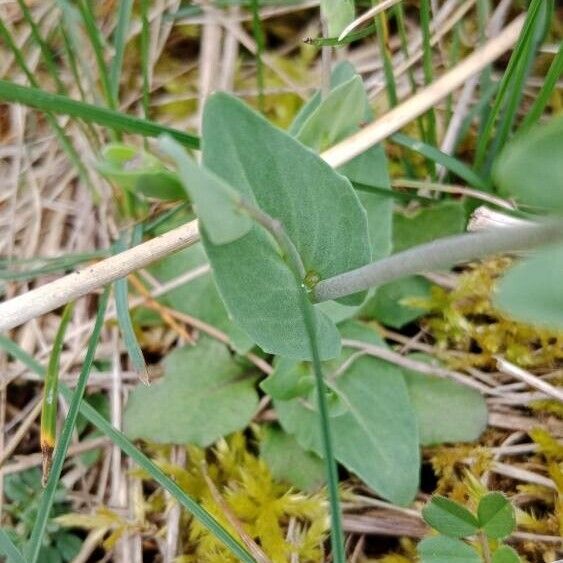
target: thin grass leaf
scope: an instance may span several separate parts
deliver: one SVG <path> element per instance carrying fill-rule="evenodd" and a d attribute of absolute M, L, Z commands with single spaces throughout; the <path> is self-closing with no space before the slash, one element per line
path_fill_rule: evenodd
<path fill-rule="evenodd" d="M 543 0 L 532 0 L 520 36 L 500 82 L 499 90 L 491 111 L 480 135 L 476 151 L 475 162 L 475 166 L 478 170 L 483 168 L 487 154 L 487 148 L 492 137 L 496 122 L 501 110 L 515 71 L 518 64 L 527 51 L 529 41 L 534 31 L 536 22 L 542 5 Z"/>
<path fill-rule="evenodd" d="M 144 454 L 118 430 L 90 405 L 86 402 L 82 402 L 80 406 L 80 413 L 92 424 L 104 434 L 138 465 L 144 470 L 180 504 L 189 512 L 235 555 L 242 561 L 250 563 L 255 563 L 252 557 L 214 517 L 203 508 L 190 496 L 181 489 L 177 483 Z M 5 336 L 0 335 L 0 347 L 13 357 L 17 359 L 42 378 L 45 374 L 45 369 L 33 358 L 14 342 Z M 62 382 L 58 390 L 68 402 L 72 401 L 73 391 Z"/>
<path fill-rule="evenodd" d="M 75 100 L 61 95 L 49 93 L 37 88 L 18 85 L 8 81 L 0 80 L 0 99 L 7 102 L 18 103 L 44 111 L 62 114 L 107 127 L 116 131 L 138 134 L 149 137 L 156 137 L 162 134 L 167 134 L 186 147 L 194 149 L 199 148 L 199 141 L 197 137 L 169 127 L 163 126 L 152 121 L 131 116 L 124 113 Z"/>
<path fill-rule="evenodd" d="M 92 366 L 101 331 L 103 327 L 109 294 L 109 288 L 106 288 L 100 300 L 95 322 L 77 384 L 71 399 L 68 413 L 61 432 L 61 436 L 54 453 L 52 468 L 41 499 L 30 538 L 26 548 L 26 552 L 29 563 L 37 563 L 39 556 L 43 539 L 53 504 L 66 455 L 71 442 L 81 403 Z"/>
<path fill-rule="evenodd" d="M 405 21 L 404 4 L 401 2 L 392 7 L 392 12 L 395 18 L 401 46 L 401 50 L 405 60 L 410 59 L 410 53 L 408 45 L 409 40 Z M 418 90 L 414 74 L 413 66 L 411 64 L 407 69 L 407 75 L 411 89 L 411 94 L 414 95 Z M 416 120 L 420 137 L 424 139 L 426 138 L 426 134 L 422 117 L 420 115 Z"/>
<path fill-rule="evenodd" d="M 63 40 L 64 49 L 71 71 L 74 81 L 78 88 L 82 100 L 86 100 L 86 90 L 83 85 L 82 81 L 83 75 L 87 78 L 89 86 L 88 90 L 94 92 L 93 85 L 94 81 L 89 68 L 84 62 L 82 58 L 80 59 L 81 67 L 79 71 L 79 62 L 75 54 L 80 52 L 79 49 L 80 41 L 78 35 L 80 16 L 75 6 L 70 4 L 67 0 L 56 0 L 62 16 L 60 29 Z"/>
<path fill-rule="evenodd" d="M 7 533 L 3 528 L 0 528 L 0 552 L 7 556 L 8 560 L 12 563 L 26 563 L 24 558 L 11 539 Z"/>
<path fill-rule="evenodd" d="M 401 133 L 397 133 L 390 137 L 391 141 L 395 143 L 417 152 L 433 162 L 439 164 L 464 180 L 473 187 L 486 191 L 488 191 L 488 184 L 476 173 L 466 165 L 454 157 L 444 153 L 435 147 L 409 137 Z"/>
<path fill-rule="evenodd" d="M 555 89 L 558 80 L 563 74 L 563 42 L 561 42 L 557 53 L 544 79 L 544 82 L 532 106 L 520 126 L 519 131 L 525 130 L 537 123 L 544 111 Z"/>
<path fill-rule="evenodd" d="M 264 100 L 264 68 L 262 59 L 265 46 L 265 39 L 263 30 L 261 25 L 259 7 L 259 0 L 251 0 L 252 22 L 252 29 L 254 38 L 257 46 L 256 53 L 256 66 L 258 95 L 258 106 L 261 113 L 264 113 L 265 109 Z"/>
<path fill-rule="evenodd" d="M 339 46 L 346 45 L 369 36 L 376 31 L 376 24 L 372 24 L 360 30 L 349 34 L 341 40 L 337 37 L 320 38 L 309 38 L 304 41 L 306 43 L 317 46 Z"/>
<path fill-rule="evenodd" d="M 312 364 L 315 377 L 322 443 L 323 447 L 323 459 L 325 466 L 329 495 L 329 499 L 331 514 L 331 553 L 334 563 L 346 563 L 343 529 L 340 506 L 338 485 L 339 483 L 337 463 L 333 450 L 333 443 L 330 425 L 330 418 L 327 397 L 327 387 L 324 379 L 317 340 L 315 321 L 306 288 L 301 283 L 302 310 L 307 331 L 313 360 Z"/>
<path fill-rule="evenodd" d="M 379 49 L 383 62 L 383 66 L 386 84 L 386 89 L 390 107 L 396 106 L 398 102 L 396 83 L 393 68 L 393 63 L 391 57 L 390 51 L 387 44 L 388 32 L 387 20 L 385 12 L 375 15 L 374 21 L 376 28 L 376 33 L 378 41 Z"/>
<path fill-rule="evenodd" d="M 487 39 L 487 28 L 489 24 L 491 11 L 490 0 L 478 0 L 476 6 L 477 23 L 478 29 L 479 44 L 482 45 Z M 487 92 L 494 83 L 492 79 L 492 65 L 488 65 L 480 72 L 479 84 L 481 92 Z M 490 110 L 489 104 L 480 105 L 479 134 L 482 134 L 484 126 L 488 118 Z"/>
<path fill-rule="evenodd" d="M 66 93 L 66 88 L 59 76 L 59 71 L 50 48 L 43 38 L 40 30 L 34 19 L 32 14 L 24 0 L 17 0 L 25 21 L 29 25 L 32 38 L 36 42 L 40 49 L 41 55 L 48 70 L 50 75 L 56 83 L 58 91 L 62 93 Z"/>
<path fill-rule="evenodd" d="M 123 0 L 119 3 L 118 20 L 114 40 L 114 49 L 115 53 L 111 65 L 109 77 L 111 93 L 112 98 L 117 108 L 119 101 L 119 89 L 125 49 L 127 40 L 127 34 L 130 23 L 133 4 L 133 0 Z"/>
<path fill-rule="evenodd" d="M 146 120 L 149 118 L 150 104 L 150 71 L 149 67 L 150 63 L 150 26 L 148 18 L 149 0 L 141 0 L 140 4 L 141 16 L 141 34 L 140 38 L 141 48 L 142 92 L 142 100 L 143 114 Z"/>
<path fill-rule="evenodd" d="M 432 48 L 431 44 L 430 15 L 430 5 L 429 0 L 421 0 L 420 7 L 420 16 L 423 39 L 423 69 L 425 85 L 431 84 L 434 78 L 433 74 Z M 427 112 L 427 122 L 425 142 L 433 146 L 438 146 L 436 127 L 436 116 L 433 108 Z M 431 176 L 435 177 L 435 167 L 431 160 Z"/>
<path fill-rule="evenodd" d="M 81 178 L 95 194 L 97 192 L 90 180 L 88 172 L 83 163 L 76 150 L 52 114 L 50 110 L 46 110 L 46 117 L 49 124 L 52 128 L 59 142 L 73 164 L 76 168 Z M 10 32 L 0 17 L 0 38 L 3 38 L 15 57 L 17 63 L 20 67 L 33 87 L 37 89 L 38 85 L 35 76 L 28 67 L 23 54 L 16 44 Z"/>
<path fill-rule="evenodd" d="M 67 327 L 70 321 L 73 309 L 73 303 L 68 303 L 65 308 L 62 315 L 60 324 L 54 339 L 52 352 L 51 352 L 45 377 L 41 416 L 40 444 L 42 455 L 42 483 L 45 486 L 51 468 L 52 456 L 56 441 L 56 429 L 58 397 L 59 371 L 60 357 L 64 343 L 64 339 Z"/>
<path fill-rule="evenodd" d="M 517 113 L 524 93 L 526 81 L 531 71 L 537 50 L 543 38 L 542 27 L 545 31 L 546 21 L 551 21 L 551 15 L 553 11 L 553 3 L 548 0 L 543 4 L 543 12 L 546 17 L 541 18 L 542 10 L 538 12 L 530 37 L 522 56 L 518 61 L 507 92 L 506 100 L 500 120 L 496 128 L 494 139 L 488 151 L 485 168 L 487 172 L 491 170 L 492 164 L 510 135 L 517 117 Z"/>
<path fill-rule="evenodd" d="M 108 257 L 108 252 L 103 250 L 94 252 L 78 254 L 71 254 L 59 257 L 49 258 L 42 258 L 38 257 L 22 260 L 12 261 L 11 262 L 0 260 L 0 280 L 9 281 L 20 281 L 27 280 L 50 274 L 68 270 L 80 264 L 96 258 Z M 19 271 L 14 271 L 14 266 L 41 263 L 42 265 Z M 8 266 L 3 268 L 3 263 Z"/>
<path fill-rule="evenodd" d="M 104 59 L 104 49 L 103 47 L 105 40 L 98 27 L 92 9 L 88 0 L 78 0 L 77 6 L 82 18 L 89 39 L 93 49 L 98 69 L 99 78 L 102 86 L 102 90 L 108 107 L 112 109 L 117 109 L 117 100 L 113 97 L 109 72 Z"/>
<path fill-rule="evenodd" d="M 123 278 L 115 281 L 115 300 L 118 322 L 127 352 L 134 370 L 144 384 L 149 385 L 150 381 L 149 375 L 145 360 L 140 346 L 137 340 L 129 311 L 128 288 L 127 278 Z M 131 238 L 131 245 L 137 244 L 140 240 L 142 232 L 142 227 L 137 225 Z M 116 253 L 126 250 L 128 246 L 122 236 L 115 246 Z"/>

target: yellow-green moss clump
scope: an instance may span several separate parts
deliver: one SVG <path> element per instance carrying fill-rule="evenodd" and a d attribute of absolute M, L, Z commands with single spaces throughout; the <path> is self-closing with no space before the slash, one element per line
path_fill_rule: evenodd
<path fill-rule="evenodd" d="M 497 279 L 511 263 L 507 257 L 488 261 L 470 268 L 459 276 L 455 289 L 449 290 L 437 286 L 432 289 L 431 297 L 427 299 L 416 299 L 416 306 L 426 309 L 429 314 L 421 322 L 422 328 L 432 335 L 449 364 L 459 367 L 473 366 L 482 368 L 495 367 L 495 355 L 501 355 L 510 361 L 524 367 L 550 368 L 563 358 L 563 332 L 545 330 L 508 319 L 492 305 L 492 297 Z"/>

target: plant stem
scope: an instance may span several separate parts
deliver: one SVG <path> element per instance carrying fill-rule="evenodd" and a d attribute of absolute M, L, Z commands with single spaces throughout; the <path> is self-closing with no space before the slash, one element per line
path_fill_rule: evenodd
<path fill-rule="evenodd" d="M 315 287 L 314 296 L 318 302 L 340 298 L 408 276 L 447 268 L 457 263 L 480 259 L 495 254 L 532 249 L 539 246 L 563 240 L 563 221 L 550 221 L 544 223 L 514 227 L 506 227 L 475 233 L 447 237 L 403 251 L 384 259 L 319 282 Z"/>
<path fill-rule="evenodd" d="M 345 563 L 345 556 L 344 539 L 339 500 L 337 464 L 333 453 L 330 420 L 326 398 L 327 389 L 324 380 L 317 341 L 315 319 L 312 306 L 307 289 L 304 283 L 305 269 L 299 253 L 280 221 L 274 218 L 259 208 L 241 199 L 239 205 L 248 215 L 274 237 L 283 254 L 287 264 L 294 276 L 300 292 L 301 308 L 310 345 L 318 400 L 319 417 L 324 460 L 327 477 L 331 515 L 331 536 L 332 558 L 335 563 Z"/>
<path fill-rule="evenodd" d="M 479 534 L 479 539 L 481 544 L 484 563 L 491 563 L 492 560 L 490 548 L 487 536 L 482 530 Z"/>
<path fill-rule="evenodd" d="M 324 462 L 327 478 L 331 517 L 331 537 L 332 559 L 335 563 L 345 563 L 345 556 L 344 537 L 341 516 L 339 497 L 337 464 L 333 453 L 329 414 L 326 396 L 327 388 L 325 383 L 317 344 L 315 322 L 312 312 L 312 308 L 306 288 L 301 286 L 302 307 L 306 328 L 310 343 L 313 360 L 312 364 L 315 377 L 320 423 Z"/>
<path fill-rule="evenodd" d="M 45 489 L 41 498 L 31 535 L 27 548 L 27 556 L 30 563 L 38 561 L 43 538 L 57 489 L 67 451 L 71 441 L 79 411 L 86 387 L 88 377 L 90 373 L 103 324 L 109 295 L 109 289 L 105 289 L 99 304 L 94 328 L 88 344 L 86 355 L 70 405 L 67 417 L 62 430 L 60 440 L 56 448 L 51 472 L 45 485 Z"/>

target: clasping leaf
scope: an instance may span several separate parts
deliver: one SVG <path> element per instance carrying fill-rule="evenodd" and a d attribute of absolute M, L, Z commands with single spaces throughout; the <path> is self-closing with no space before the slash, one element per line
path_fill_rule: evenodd
<path fill-rule="evenodd" d="M 160 148 L 175 161 L 179 169 L 181 181 L 186 191 L 194 202 L 199 217 L 211 242 L 218 245 L 229 243 L 245 235 L 252 228 L 252 220 L 242 210 L 240 206 L 241 198 L 240 194 L 224 181 L 213 173 L 200 166 L 189 156 L 181 145 L 170 137 L 161 137 Z"/>

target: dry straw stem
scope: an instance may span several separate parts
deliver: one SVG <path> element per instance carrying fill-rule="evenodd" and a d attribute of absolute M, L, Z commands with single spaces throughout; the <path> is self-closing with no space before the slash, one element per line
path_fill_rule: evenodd
<path fill-rule="evenodd" d="M 0 305 L 0 331 L 8 330 L 36 317 L 51 311 L 96 289 L 123 277 L 140 268 L 195 243 L 199 238 L 197 222 L 193 221 L 128 250 L 14 298 Z M 524 19 L 522 14 L 494 38 L 440 78 L 359 132 L 324 152 L 321 157 L 333 167 L 341 166 L 374 145 L 396 132 L 412 120 L 417 118 L 464 83 L 468 79 L 491 63 L 514 45 L 519 35 Z"/>
<path fill-rule="evenodd" d="M 360 131 L 329 149 L 322 155 L 325 161 L 334 167 L 340 166 L 362 153 L 375 144 L 383 140 L 426 112 L 453 91 L 464 84 L 469 78 L 477 73 L 494 61 L 514 45 L 517 40 L 523 25 L 525 16 L 521 15 L 517 18 L 499 34 L 456 66 L 406 101 Z"/>
<path fill-rule="evenodd" d="M 497 360 L 498 369 L 502 372 L 524 382 L 532 387 L 541 391 L 550 397 L 558 401 L 563 402 L 563 391 L 523 369 L 500 357 Z"/>

